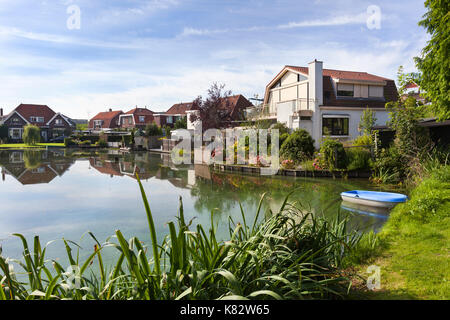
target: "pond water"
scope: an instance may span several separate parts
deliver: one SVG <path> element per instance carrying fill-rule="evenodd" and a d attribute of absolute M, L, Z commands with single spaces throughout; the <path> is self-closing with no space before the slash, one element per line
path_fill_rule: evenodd
<path fill-rule="evenodd" d="M 213 172 L 204 166 L 174 166 L 167 155 L 152 153 L 131 153 L 123 155 L 114 150 L 87 153 L 75 150 L 54 149 L 46 151 L 27 150 L 23 151 L 0 151 L 0 162 L 2 177 L 0 184 L 0 241 L 3 251 L 2 256 L 20 258 L 22 253 L 21 242 L 11 234 L 20 232 L 31 243 L 35 235 L 39 235 L 43 246 L 51 240 L 57 240 L 49 245 L 48 258 L 57 258 L 65 255 L 62 238 L 78 242 L 83 249 L 80 256 L 86 256 L 91 253 L 95 242 L 85 233 L 90 230 L 101 243 L 114 234 L 119 228 L 127 239 L 136 236 L 145 243 L 150 244 L 147 220 L 142 200 L 134 173 L 138 171 L 148 198 L 155 222 L 159 243 L 168 232 L 167 222 L 176 220 L 180 197 L 182 197 L 186 219 L 209 227 L 212 213 L 222 238 L 227 238 L 227 228 L 230 215 L 236 222 L 241 220 L 240 202 L 244 210 L 247 221 L 253 221 L 261 195 L 267 193 L 262 209 L 277 211 L 288 193 L 296 189 L 290 199 L 315 214 L 333 218 L 340 212 L 350 215 L 350 227 L 357 229 L 379 229 L 388 217 L 384 214 L 367 212 L 341 207 L 340 192 L 357 189 L 377 190 L 365 180 L 318 179 L 274 176 L 264 177 Z"/>

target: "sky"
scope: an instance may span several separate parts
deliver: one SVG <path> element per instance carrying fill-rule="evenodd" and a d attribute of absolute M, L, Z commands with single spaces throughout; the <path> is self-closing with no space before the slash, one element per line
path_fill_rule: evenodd
<path fill-rule="evenodd" d="M 426 11 L 422 1 L 411 0 L 403 1 L 382 0 L 360 1 L 338 0 L 247 0 L 5 0 L 0 0 L 0 106 L 7 114 L 21 103 L 46 104 L 56 111 L 76 119 L 89 119 L 99 112 L 110 109 L 127 111 L 135 107 L 146 107 L 154 111 L 165 111 L 175 103 L 192 101 L 198 96 L 206 96 L 207 89 L 215 82 L 223 84 L 234 94 L 262 98 L 266 84 L 286 65 L 305 66 L 314 59 L 323 61 L 323 68 L 366 72 L 396 80 L 397 69 L 402 64 L 406 72 L 415 71 L 413 57 L 418 56 L 430 37 L 418 23 Z"/>

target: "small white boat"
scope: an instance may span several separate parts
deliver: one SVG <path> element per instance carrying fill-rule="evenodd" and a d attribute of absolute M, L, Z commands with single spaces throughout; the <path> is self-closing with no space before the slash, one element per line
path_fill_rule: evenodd
<path fill-rule="evenodd" d="M 405 202 L 409 198 L 405 195 L 397 193 L 381 192 L 358 190 L 352 191 L 342 192 L 341 195 L 342 200 L 351 203 L 374 207 L 387 208 L 392 208 L 397 204 Z"/>

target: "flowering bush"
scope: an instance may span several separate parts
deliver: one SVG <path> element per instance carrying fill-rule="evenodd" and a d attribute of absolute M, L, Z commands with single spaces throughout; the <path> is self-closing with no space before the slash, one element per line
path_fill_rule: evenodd
<path fill-rule="evenodd" d="M 322 168 L 320 158 L 315 158 L 313 161 L 313 166 L 315 170 L 322 170 Z M 320 154 L 319 155 L 320 157 Z"/>
<path fill-rule="evenodd" d="M 293 169 L 295 165 L 293 160 L 287 159 L 285 160 L 283 160 L 282 163 L 281 162 L 283 168 L 288 169 Z"/>

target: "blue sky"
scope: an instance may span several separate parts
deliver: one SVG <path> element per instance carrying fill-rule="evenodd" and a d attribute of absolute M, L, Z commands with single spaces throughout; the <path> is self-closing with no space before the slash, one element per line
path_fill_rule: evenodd
<path fill-rule="evenodd" d="M 166 111 L 172 104 L 184 101 L 191 101 L 199 95 L 203 95 L 212 82 L 226 83 L 226 88 L 249 97 L 263 96 L 265 86 L 284 65 L 305 66 L 314 59 L 324 61 L 324 68 L 363 71 L 395 79 L 398 66 L 403 65 L 406 71 L 415 71 L 412 57 L 419 55 L 429 37 L 417 23 L 425 12 L 423 1 L 274 0 L 268 1 L 202 0 L 0 0 L 0 105 L 7 113 L 21 103 L 47 104 L 55 110 L 74 118 L 89 118 L 110 108 L 127 111 L 136 106 L 149 108 L 155 111 Z M 66 24 L 71 15 L 66 9 L 75 4 L 80 10 L 80 29 L 69 29 Z M 381 10 L 380 29 L 369 28 L 367 21 L 370 15 L 367 10 L 373 4 Z"/>

